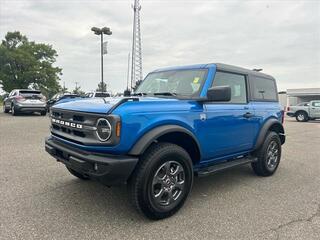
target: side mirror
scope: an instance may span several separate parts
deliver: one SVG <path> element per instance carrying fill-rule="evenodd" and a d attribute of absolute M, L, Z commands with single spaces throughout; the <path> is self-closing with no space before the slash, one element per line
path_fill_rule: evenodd
<path fill-rule="evenodd" d="M 228 86 L 218 86 L 216 87 L 212 87 L 208 89 L 207 94 L 207 101 L 222 101 L 226 102 L 231 100 L 231 88 Z"/>

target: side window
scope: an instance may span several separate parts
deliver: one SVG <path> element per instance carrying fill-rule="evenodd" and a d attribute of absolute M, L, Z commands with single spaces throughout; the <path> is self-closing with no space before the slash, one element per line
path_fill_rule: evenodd
<path fill-rule="evenodd" d="M 231 98 L 230 103 L 247 103 L 247 98 L 246 83 L 245 76 L 243 75 L 230 73 L 222 72 L 217 71 L 213 82 L 213 87 L 218 86 L 229 86 L 231 89 Z"/>
<path fill-rule="evenodd" d="M 320 102 L 314 102 L 313 101 L 312 106 L 316 107 L 320 107 Z"/>
<path fill-rule="evenodd" d="M 250 82 L 250 91 L 252 92 L 252 96 L 254 100 L 263 101 L 278 101 L 277 97 L 277 93 L 276 88 L 275 81 L 271 79 L 260 77 L 252 76 Z"/>

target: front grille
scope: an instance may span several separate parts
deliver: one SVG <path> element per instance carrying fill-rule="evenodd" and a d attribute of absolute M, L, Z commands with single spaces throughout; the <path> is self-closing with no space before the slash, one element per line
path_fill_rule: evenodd
<path fill-rule="evenodd" d="M 106 117 L 106 115 L 95 114 L 78 112 L 72 111 L 59 110 L 53 109 L 51 115 L 51 122 L 52 126 L 51 131 L 53 135 L 72 142 L 85 145 L 101 144 L 96 135 L 96 123 L 98 119 L 102 117 Z"/>

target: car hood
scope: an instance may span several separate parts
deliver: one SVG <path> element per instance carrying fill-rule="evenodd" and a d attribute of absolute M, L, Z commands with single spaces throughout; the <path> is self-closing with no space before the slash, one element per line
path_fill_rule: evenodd
<path fill-rule="evenodd" d="M 115 105 L 125 98 L 121 97 L 116 97 L 112 98 L 108 97 L 110 98 L 84 98 L 71 101 L 62 103 L 58 103 L 52 107 L 53 111 L 55 109 L 60 109 L 74 111 L 86 112 L 95 113 L 106 113 Z M 146 97 L 134 97 L 140 100 L 139 101 L 143 102 L 150 101 L 178 101 L 178 99 L 170 98 L 147 97 Z"/>

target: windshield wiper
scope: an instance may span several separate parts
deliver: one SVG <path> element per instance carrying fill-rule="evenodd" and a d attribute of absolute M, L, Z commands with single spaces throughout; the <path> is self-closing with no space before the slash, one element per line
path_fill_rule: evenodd
<path fill-rule="evenodd" d="M 131 95 L 136 96 L 145 96 L 148 94 L 146 93 L 140 92 L 138 93 L 134 93 Z"/>
<path fill-rule="evenodd" d="M 177 93 L 173 92 L 156 92 L 158 93 L 154 93 L 154 95 L 158 95 L 169 96 L 177 96 Z"/>

